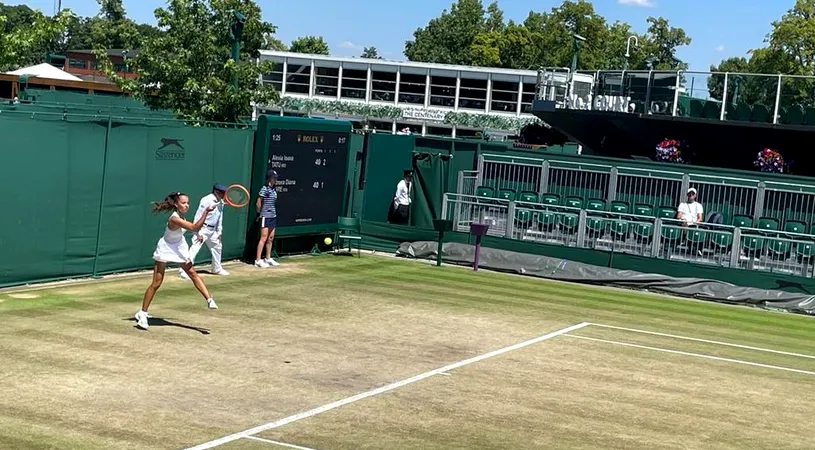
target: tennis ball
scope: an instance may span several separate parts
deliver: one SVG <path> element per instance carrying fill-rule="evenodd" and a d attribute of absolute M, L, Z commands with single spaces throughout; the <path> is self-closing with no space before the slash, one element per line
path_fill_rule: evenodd
<path fill-rule="evenodd" d="M 324 240 L 325 245 L 331 245 L 332 241 L 333 240 L 329 237 L 326 237 Z"/>

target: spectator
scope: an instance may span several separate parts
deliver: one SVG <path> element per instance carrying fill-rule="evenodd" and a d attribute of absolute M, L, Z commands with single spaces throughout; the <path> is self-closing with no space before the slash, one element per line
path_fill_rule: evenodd
<path fill-rule="evenodd" d="M 703 222 L 703 213 L 704 213 L 702 205 L 696 201 L 697 195 L 697 190 L 691 186 L 687 193 L 687 201 L 680 203 L 677 212 L 676 218 L 683 221 L 683 225 L 695 225 Z"/>

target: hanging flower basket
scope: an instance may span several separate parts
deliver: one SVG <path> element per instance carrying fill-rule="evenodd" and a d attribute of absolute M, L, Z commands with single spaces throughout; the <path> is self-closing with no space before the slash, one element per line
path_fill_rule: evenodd
<path fill-rule="evenodd" d="M 784 173 L 787 166 L 781 154 L 773 149 L 766 148 L 759 152 L 755 161 L 754 164 L 760 171 L 765 172 Z"/>
<path fill-rule="evenodd" d="M 683 163 L 682 154 L 680 147 L 680 142 L 672 139 L 665 139 L 656 146 L 656 159 L 662 162 Z"/>

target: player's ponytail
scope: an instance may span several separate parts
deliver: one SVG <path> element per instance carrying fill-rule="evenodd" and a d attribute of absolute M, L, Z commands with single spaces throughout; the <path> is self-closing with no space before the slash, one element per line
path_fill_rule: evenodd
<path fill-rule="evenodd" d="M 177 207 L 178 201 L 181 196 L 185 196 L 186 194 L 179 192 L 172 192 L 166 196 L 164 200 L 160 202 L 153 202 L 153 208 L 152 213 L 156 214 L 168 211 L 174 211 Z"/>

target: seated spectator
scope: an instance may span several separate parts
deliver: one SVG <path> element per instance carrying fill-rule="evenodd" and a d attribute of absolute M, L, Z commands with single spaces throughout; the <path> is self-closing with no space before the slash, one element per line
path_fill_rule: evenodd
<path fill-rule="evenodd" d="M 677 212 L 676 218 L 683 221 L 685 225 L 695 225 L 703 222 L 703 208 L 701 204 L 696 201 L 697 195 L 697 190 L 694 188 L 690 188 L 687 193 L 687 201 L 680 203 Z"/>

